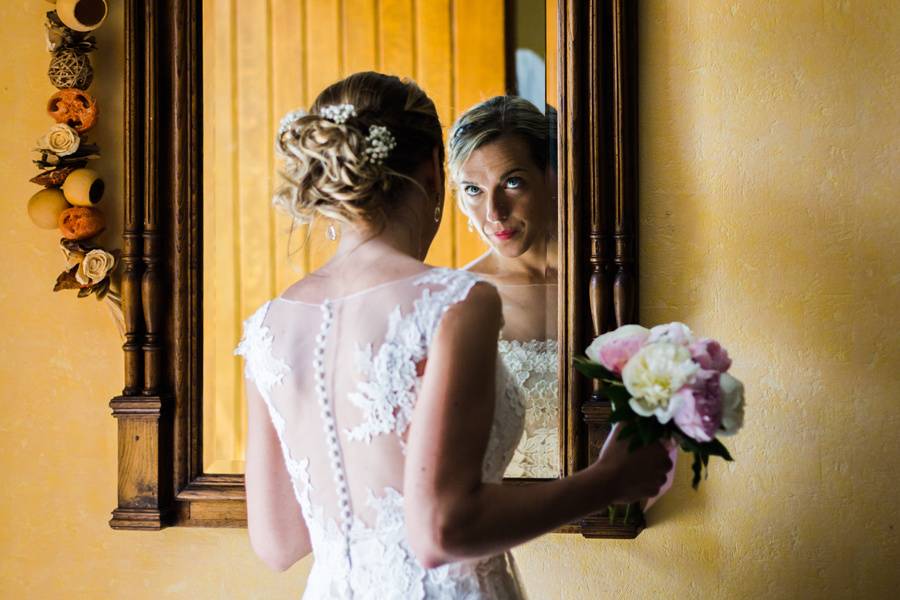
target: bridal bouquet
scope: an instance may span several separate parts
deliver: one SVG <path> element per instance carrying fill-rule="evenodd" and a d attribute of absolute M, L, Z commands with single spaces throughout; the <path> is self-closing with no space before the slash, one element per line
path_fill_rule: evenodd
<path fill-rule="evenodd" d="M 603 392 L 612 404 L 611 422 L 620 424 L 618 440 L 631 440 L 630 449 L 660 441 L 679 446 L 694 457 L 692 486 L 696 489 L 711 456 L 718 456 L 728 461 L 732 459 L 727 449 L 716 437 L 735 434 L 742 425 L 744 412 L 744 385 L 727 372 L 732 364 L 727 352 L 715 339 L 697 338 L 684 323 L 674 322 L 647 329 L 637 325 L 626 325 L 596 338 L 586 350 L 586 356 L 575 357 L 575 367 L 582 373 L 601 382 Z"/>

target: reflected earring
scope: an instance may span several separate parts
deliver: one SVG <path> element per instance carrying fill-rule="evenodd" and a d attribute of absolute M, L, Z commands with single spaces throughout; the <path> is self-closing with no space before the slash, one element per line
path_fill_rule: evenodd
<path fill-rule="evenodd" d="M 336 231 L 335 227 L 333 223 L 330 223 L 326 231 L 326 235 L 328 240 L 332 241 L 336 240 Z"/>
<path fill-rule="evenodd" d="M 470 232 L 474 232 L 474 225 L 471 219 L 468 219 L 467 226 L 468 231 Z"/>
<path fill-rule="evenodd" d="M 441 218 L 441 214 L 442 210 L 440 205 L 437 205 L 434 212 L 434 222 L 439 223 Z"/>

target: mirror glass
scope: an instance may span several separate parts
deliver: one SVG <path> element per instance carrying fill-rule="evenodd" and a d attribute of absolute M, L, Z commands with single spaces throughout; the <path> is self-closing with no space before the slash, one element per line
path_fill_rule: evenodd
<path fill-rule="evenodd" d="M 534 104 L 546 128 L 542 166 L 533 145 L 520 135 L 504 135 L 475 149 L 461 167 L 459 183 L 449 177 L 443 222 L 426 259 L 431 265 L 472 269 L 497 285 L 504 303 L 504 324 L 500 344 L 501 354 L 526 399 L 526 430 L 507 477 L 557 478 L 559 471 L 559 404 L 557 388 L 556 185 L 556 39 L 557 5 L 553 0 L 203 0 L 203 460 L 205 473 L 242 473 L 246 425 L 242 362 L 231 353 L 241 336 L 241 323 L 253 310 L 326 261 L 338 244 L 327 237 L 325 223 L 296 227 L 268 201 L 279 184 L 274 139 L 280 118 L 290 110 L 308 107 L 321 89 L 352 72 L 374 70 L 415 80 L 435 102 L 446 137 L 455 121 L 475 105 L 497 96 L 518 95 Z"/>

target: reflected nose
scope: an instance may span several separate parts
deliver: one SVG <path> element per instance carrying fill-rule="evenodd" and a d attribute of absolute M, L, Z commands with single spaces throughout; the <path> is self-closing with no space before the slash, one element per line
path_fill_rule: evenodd
<path fill-rule="evenodd" d="M 508 206 L 502 192 L 492 192 L 489 196 L 486 206 L 486 218 L 488 222 L 495 224 L 501 223 L 507 219 L 509 215 Z"/>

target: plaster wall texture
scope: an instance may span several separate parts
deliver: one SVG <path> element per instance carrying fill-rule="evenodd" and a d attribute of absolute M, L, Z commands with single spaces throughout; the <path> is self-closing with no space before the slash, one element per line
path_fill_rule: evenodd
<path fill-rule="evenodd" d="M 641 314 L 646 325 L 677 319 L 721 340 L 735 355 L 734 373 L 748 385 L 747 428 L 730 443 L 736 463 L 715 463 L 698 493 L 691 490 L 688 460 L 681 463 L 674 488 L 649 514 L 650 528 L 635 541 L 589 541 L 573 536 L 548 535 L 515 550 L 532 598 L 890 598 L 900 589 L 896 463 L 900 452 L 898 440 L 900 233 L 900 108 L 900 4 L 888 1 L 647 1 L 640 2 L 640 108 Z M 270 573 L 252 553 L 244 530 L 168 529 L 158 533 L 114 532 L 106 524 L 115 500 L 116 430 L 106 402 L 122 388 L 120 341 L 102 304 L 49 291 L 61 264 L 56 234 L 34 228 L 23 210 L 33 188 L 30 145 L 51 123 L 41 107 L 51 93 L 40 18 L 49 5 L 28 0 L 9 0 L 0 5 L 0 100 L 5 134 L 0 169 L 7 209 L 0 238 L 0 324 L 5 332 L 0 346 L 0 467 L 4 480 L 0 494 L 0 598 L 297 598 L 312 562 L 309 557 L 285 573 Z M 110 220 L 109 241 L 120 234 L 123 17 L 120 3 L 111 2 L 111 17 L 98 34 L 101 51 L 94 55 L 103 114 L 96 138 L 105 154 L 98 166 L 109 182 L 104 207 Z"/>

